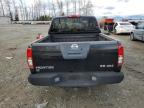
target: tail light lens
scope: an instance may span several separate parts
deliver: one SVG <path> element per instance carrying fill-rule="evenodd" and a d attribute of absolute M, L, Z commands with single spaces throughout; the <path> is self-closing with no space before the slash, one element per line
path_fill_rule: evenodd
<path fill-rule="evenodd" d="M 124 61 L 124 48 L 120 43 L 118 46 L 118 66 L 122 66 L 122 65 Z"/>
<path fill-rule="evenodd" d="M 32 55 L 32 48 L 27 48 L 27 62 L 30 69 L 33 69 L 34 68 L 33 64 Z"/>
<path fill-rule="evenodd" d="M 79 15 L 70 15 L 72 16 L 68 16 L 68 18 L 79 18 L 81 16 Z"/>

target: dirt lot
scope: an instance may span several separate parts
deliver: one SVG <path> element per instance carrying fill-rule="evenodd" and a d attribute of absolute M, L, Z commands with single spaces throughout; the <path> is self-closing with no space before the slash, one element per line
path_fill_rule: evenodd
<path fill-rule="evenodd" d="M 41 87 L 33 86 L 27 82 L 27 78 L 29 74 L 29 70 L 26 63 L 26 49 L 29 44 L 34 40 L 36 36 L 39 32 L 46 35 L 48 27 L 47 25 L 3 25 L 5 26 L 0 25 L 0 108 L 58 108 L 144 108 L 144 43 L 139 41 L 134 42 L 130 41 L 128 35 L 110 36 L 116 38 L 122 41 L 122 42 L 125 47 L 125 63 L 122 70 L 125 74 L 125 78 L 123 82 L 119 84 L 109 85 L 103 86 L 99 86 L 92 88 L 67 89 L 55 87 Z M 13 57 L 12 59 L 8 57 Z"/>

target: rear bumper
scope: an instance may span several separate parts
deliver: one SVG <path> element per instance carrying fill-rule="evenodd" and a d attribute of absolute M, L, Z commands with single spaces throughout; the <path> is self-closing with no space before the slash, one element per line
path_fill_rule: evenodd
<path fill-rule="evenodd" d="M 28 80 L 31 84 L 41 86 L 54 86 L 71 87 L 86 87 L 105 84 L 110 84 L 119 83 L 123 80 L 124 76 L 125 75 L 121 72 L 92 72 L 90 73 L 78 72 L 76 73 L 42 73 L 30 74 L 28 78 Z"/>
<path fill-rule="evenodd" d="M 117 33 L 131 33 L 132 30 L 128 30 L 122 29 L 121 30 L 117 30 Z"/>

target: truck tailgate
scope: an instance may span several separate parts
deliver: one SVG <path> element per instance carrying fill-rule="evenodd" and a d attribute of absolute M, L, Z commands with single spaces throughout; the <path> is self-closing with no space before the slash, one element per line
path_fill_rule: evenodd
<path fill-rule="evenodd" d="M 98 41 L 96 42 L 92 41 L 90 42 L 67 42 L 47 43 L 33 43 L 32 46 L 33 56 L 33 60 L 36 71 L 37 72 L 94 72 L 99 71 L 97 72 L 103 71 L 107 71 L 105 72 L 112 71 L 116 71 L 117 69 L 118 56 L 118 52 L 117 41 Z"/>

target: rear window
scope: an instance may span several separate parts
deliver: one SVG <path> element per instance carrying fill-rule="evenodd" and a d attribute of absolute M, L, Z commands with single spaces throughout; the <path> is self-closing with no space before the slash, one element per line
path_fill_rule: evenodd
<path fill-rule="evenodd" d="M 64 17 L 62 18 L 55 18 L 52 22 L 52 23 L 49 33 L 70 33 L 85 32 L 96 32 L 98 28 L 97 29 L 97 25 L 98 27 L 96 19 L 93 17 L 88 18 L 90 17 L 80 17 L 72 18 Z"/>
<path fill-rule="evenodd" d="M 144 29 L 144 23 L 139 23 L 137 27 L 139 29 Z"/>

